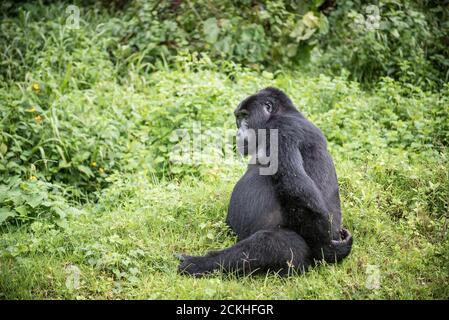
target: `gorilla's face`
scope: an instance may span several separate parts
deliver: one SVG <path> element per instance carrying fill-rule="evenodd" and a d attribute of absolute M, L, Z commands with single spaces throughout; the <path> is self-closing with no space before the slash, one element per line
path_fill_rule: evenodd
<path fill-rule="evenodd" d="M 257 144 L 258 129 L 266 129 L 266 124 L 267 122 L 275 111 L 275 100 L 263 90 L 258 93 L 247 98 L 240 103 L 234 112 L 236 118 L 236 122 L 238 130 L 236 135 L 237 141 L 237 150 L 243 155 L 254 155 L 259 147 Z"/>

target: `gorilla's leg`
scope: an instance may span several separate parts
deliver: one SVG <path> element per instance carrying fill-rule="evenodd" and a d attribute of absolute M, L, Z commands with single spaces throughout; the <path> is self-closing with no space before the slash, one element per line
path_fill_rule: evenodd
<path fill-rule="evenodd" d="M 210 252 L 204 256 L 183 256 L 178 269 L 180 272 L 189 274 L 195 276 L 200 276 L 217 269 L 221 269 L 226 272 L 235 272 L 239 274 L 249 274 L 253 272 L 271 270 L 269 271 L 279 272 L 283 275 L 289 274 L 293 269 L 304 273 L 311 263 L 311 256 L 309 247 L 303 238 L 294 231 L 278 228 L 280 229 L 261 230 L 231 247 L 223 250 Z"/>

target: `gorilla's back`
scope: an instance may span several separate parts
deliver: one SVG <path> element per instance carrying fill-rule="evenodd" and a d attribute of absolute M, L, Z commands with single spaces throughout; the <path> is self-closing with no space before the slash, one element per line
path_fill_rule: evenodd
<path fill-rule="evenodd" d="M 226 221 L 241 240 L 249 236 L 259 230 L 268 229 L 279 226 L 282 222 L 281 207 L 278 200 L 272 182 L 270 175 L 259 175 L 259 167 L 256 165 L 249 165 L 247 171 L 235 186 L 232 193 Z"/>

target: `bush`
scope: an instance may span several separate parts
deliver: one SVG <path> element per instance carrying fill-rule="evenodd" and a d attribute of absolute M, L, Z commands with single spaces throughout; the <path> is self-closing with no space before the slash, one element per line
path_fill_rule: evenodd
<path fill-rule="evenodd" d="M 368 5 L 363 1 L 356 0 L 352 1 L 341 1 L 329 14 L 330 32 L 321 38 L 319 47 L 321 55 L 317 62 L 325 72 L 331 70 L 336 74 L 340 74 L 344 68 L 349 71 L 352 79 L 366 83 L 370 83 L 378 80 L 384 76 L 389 76 L 405 83 L 409 83 L 429 89 L 441 88 L 449 79 L 449 33 L 448 12 L 444 4 L 427 1 L 375 1 Z"/>
<path fill-rule="evenodd" d="M 1 75 L 4 81 L 0 94 L 4 103 L 0 109 L 0 181 L 8 186 L 2 203 L 3 217 L 16 216 L 23 222 L 25 216 L 34 217 L 41 216 L 46 207 L 41 210 L 35 199 L 25 190 L 34 184 L 42 187 L 44 193 L 70 201 L 84 201 L 89 198 L 95 199 L 97 191 L 108 185 L 108 177 L 115 172 L 144 172 L 163 179 L 182 179 L 189 176 L 206 178 L 227 170 L 211 149 L 204 162 L 179 163 L 172 161 L 172 154 L 178 149 L 180 140 L 173 132 L 183 130 L 193 137 L 195 124 L 200 122 L 202 134 L 212 127 L 221 139 L 227 129 L 234 130 L 232 111 L 241 99 L 265 86 L 274 85 L 285 89 L 301 110 L 322 128 L 332 147 L 354 159 L 363 159 L 368 155 L 379 155 L 386 149 L 411 152 L 426 152 L 431 149 L 444 151 L 449 141 L 449 127 L 446 108 L 448 101 L 447 87 L 441 89 L 440 93 L 429 93 L 412 84 L 403 84 L 405 77 L 398 81 L 385 77 L 366 94 L 356 82 L 351 82 L 344 76 L 333 78 L 327 76 L 284 71 L 262 72 L 229 61 L 213 59 L 218 52 L 210 51 L 211 56 L 174 48 L 167 65 L 154 69 L 149 67 L 148 56 L 155 56 L 147 50 L 135 51 L 118 46 L 130 30 L 134 30 L 127 41 L 135 41 L 136 45 L 146 43 L 156 50 L 166 50 L 147 37 L 154 37 L 163 31 L 155 29 L 148 33 L 132 29 L 142 25 L 131 18 L 141 15 L 149 19 L 159 10 L 171 18 L 177 11 L 163 6 L 153 10 L 148 3 L 135 2 L 129 11 L 123 13 L 125 28 L 117 28 L 116 21 L 99 8 L 85 12 L 85 20 L 79 30 L 68 30 L 63 23 L 64 4 L 57 4 L 50 8 L 37 6 L 37 10 L 27 11 L 19 9 L 17 17 L 6 18 L 2 31 L 10 38 L 10 47 L 3 43 L 4 71 Z M 219 20 L 210 17 L 202 27 L 214 30 L 198 30 L 191 25 L 187 37 L 203 31 L 217 43 L 222 35 L 226 37 L 226 25 L 214 29 Z M 190 8 L 188 14 L 180 14 L 175 30 L 186 29 L 198 12 Z M 232 58 L 245 64 L 260 63 L 267 57 L 261 51 L 260 60 L 246 61 Z M 11 199 L 17 191 L 25 201 L 19 205 Z M 269 17 L 282 13 L 288 21 L 288 14 L 281 10 L 294 7 L 287 5 Z M 151 20 L 154 25 L 169 25 L 169 20 Z M 38 17 L 44 14 L 50 19 L 42 27 Z M 215 146 L 213 133 L 203 145 Z M 56 211 L 47 210 L 56 220 L 60 217 Z M 339 10 L 345 11 L 347 4 L 334 10 L 337 18 Z M 125 55 L 110 54 L 114 47 Z M 266 6 L 273 9 L 280 3 L 270 2 Z M 249 57 L 245 50 L 235 49 L 244 57 Z M 304 23 L 318 22 L 310 16 Z M 254 34 L 266 32 L 257 26 Z M 14 210 L 18 206 L 27 206 L 26 210 Z M 264 43 L 248 38 L 248 43 Z M 235 7 L 225 14 L 233 15 Z M 226 150 L 218 150 L 218 156 Z"/>
<path fill-rule="evenodd" d="M 119 75 L 125 75 L 128 69 L 137 67 L 144 72 L 154 71 L 173 66 L 179 53 L 186 51 L 204 53 L 212 59 L 232 61 L 254 69 L 276 71 L 300 66 L 313 69 L 320 68 L 322 72 L 334 75 L 343 75 L 348 72 L 351 79 L 369 85 L 386 76 L 430 90 L 439 90 L 449 79 L 449 31 L 448 14 L 445 5 L 427 1 L 402 1 L 379 0 L 368 5 L 360 0 L 338 2 L 318 0 L 306 2 L 290 1 L 241 1 L 213 2 L 205 0 L 197 1 L 117 1 L 112 6 L 123 10 L 109 13 L 96 1 L 82 1 L 81 16 L 83 24 L 89 29 L 89 24 L 94 24 L 98 27 L 88 33 L 100 42 L 101 54 L 108 54 Z M 68 37 L 69 32 L 66 28 L 62 34 L 65 42 L 57 42 L 55 38 L 46 39 L 45 34 L 57 32 L 65 22 L 66 15 L 64 2 L 49 6 L 34 6 L 26 3 L 18 7 L 11 0 L 1 4 L 8 15 L 19 17 L 14 20 L 7 19 L 3 22 L 2 35 L 5 40 L 2 51 L 3 69 L 0 73 L 0 79 L 18 79 L 24 76 L 24 67 L 36 65 L 36 57 L 27 53 L 35 54 L 52 43 L 71 52 L 86 38 Z M 44 16 L 50 19 L 41 30 L 41 24 L 28 23 Z M 64 55 L 58 58 L 60 70 L 66 66 Z M 101 37 L 94 36 L 99 32 Z"/>
<path fill-rule="evenodd" d="M 194 2 L 186 1 L 169 2 L 153 1 L 134 1 L 127 11 L 104 26 L 111 31 L 115 41 L 111 42 L 109 49 L 116 62 L 132 62 L 144 52 L 144 57 L 140 62 L 145 64 L 147 70 L 153 70 L 176 63 L 176 54 L 187 49 L 194 52 L 204 52 L 213 59 L 230 60 L 257 69 L 270 68 L 275 69 L 282 65 L 290 65 L 299 63 L 308 57 L 318 34 L 327 32 L 327 18 L 318 11 L 323 1 L 316 1 L 300 4 L 296 1 L 264 1 L 255 3 L 251 1 L 212 2 L 203 0 Z"/>

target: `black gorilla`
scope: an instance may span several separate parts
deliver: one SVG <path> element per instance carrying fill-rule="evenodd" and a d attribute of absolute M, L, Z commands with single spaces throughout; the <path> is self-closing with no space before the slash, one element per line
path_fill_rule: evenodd
<path fill-rule="evenodd" d="M 178 271 L 199 277 L 216 269 L 246 274 L 258 271 L 274 271 L 284 275 L 293 270 L 304 272 L 317 261 L 323 259 L 327 262 L 338 262 L 350 253 L 352 245 L 352 237 L 348 231 L 341 226 L 341 214 L 338 183 L 333 161 L 327 150 L 326 140 L 321 131 L 301 114 L 286 95 L 278 89 L 269 87 L 247 98 L 241 102 L 235 111 L 238 129 L 237 138 L 238 144 L 243 147 L 243 153 L 251 155 L 256 161 L 248 166 L 247 171 L 234 187 L 230 202 L 226 223 L 237 233 L 239 239 L 238 243 L 231 247 L 223 250 L 210 252 L 204 256 L 182 256 Z M 258 139 L 257 148 L 252 147 L 255 137 L 249 134 L 250 128 L 257 132 L 265 129 L 268 136 L 271 129 L 277 129 L 277 167 L 271 175 L 261 174 L 261 169 L 266 168 L 267 164 L 259 151 L 263 150 L 269 159 L 274 159 L 269 152 L 271 140 L 262 144 Z"/>

